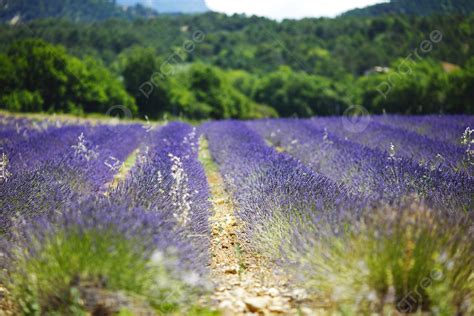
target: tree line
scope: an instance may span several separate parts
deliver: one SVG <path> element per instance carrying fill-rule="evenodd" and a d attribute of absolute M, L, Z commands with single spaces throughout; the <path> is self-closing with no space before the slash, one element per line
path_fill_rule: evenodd
<path fill-rule="evenodd" d="M 248 118 L 287 116 L 339 115 L 354 104 L 362 105 L 374 113 L 473 113 L 471 102 L 474 89 L 474 61 L 472 57 L 474 16 L 387 16 L 362 19 L 351 17 L 274 21 L 263 18 L 209 13 L 192 16 L 162 16 L 152 19 L 109 19 L 104 21 L 78 22 L 62 19 L 43 19 L 19 25 L 0 25 L 0 107 L 14 111 L 93 112 L 105 113 L 114 105 L 126 105 L 133 113 L 155 118 L 172 115 L 195 119 Z M 193 42 L 193 36 L 199 32 L 203 39 Z M 436 41 L 430 40 L 434 31 L 439 35 Z"/>

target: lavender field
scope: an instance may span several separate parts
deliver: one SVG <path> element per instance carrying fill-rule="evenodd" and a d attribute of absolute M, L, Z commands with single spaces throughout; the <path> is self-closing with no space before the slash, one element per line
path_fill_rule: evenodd
<path fill-rule="evenodd" d="M 474 315 L 474 116 L 417 116 L 317 117 L 309 119 L 270 119 L 250 121 L 211 121 L 195 125 L 180 122 L 146 123 L 122 123 L 118 121 L 23 117 L 0 114 L 0 315 L 384 315 Z"/>

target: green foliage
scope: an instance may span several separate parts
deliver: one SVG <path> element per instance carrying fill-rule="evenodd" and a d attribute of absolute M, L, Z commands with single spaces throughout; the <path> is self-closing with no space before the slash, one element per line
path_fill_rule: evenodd
<path fill-rule="evenodd" d="M 392 0 L 388 3 L 382 3 L 360 9 L 356 9 L 345 13 L 344 16 L 355 16 L 360 17 L 375 16 L 391 14 L 406 14 L 419 15 L 442 14 L 471 14 L 474 10 L 474 3 L 469 0 L 439 0 L 435 1 L 431 0 L 419 0 L 415 1 L 409 0 Z"/>
<path fill-rule="evenodd" d="M 41 40 L 29 39 L 27 40 L 15 42 L 8 50 L 8 55 L 12 62 L 16 67 L 15 71 L 21 84 L 21 89 L 32 91 L 38 91 L 43 98 L 46 105 L 57 109 L 61 107 L 61 103 L 64 102 L 67 90 L 68 76 L 66 72 L 67 66 L 67 56 L 64 48 L 55 47 Z"/>
<path fill-rule="evenodd" d="M 345 94 L 344 89 L 341 89 L 338 84 L 329 79 L 324 77 L 311 75 L 301 72 L 293 72 L 289 67 L 283 67 L 277 71 L 263 77 L 259 84 L 255 93 L 255 99 L 259 102 L 272 105 L 278 112 L 280 116 L 289 116 L 296 115 L 300 117 L 308 117 L 316 115 L 330 115 L 341 114 L 350 104 L 350 96 Z"/>
<path fill-rule="evenodd" d="M 16 253 L 16 269 L 12 273 L 7 284 L 13 299 L 25 315 L 38 315 L 59 313 L 61 315 L 81 315 L 82 307 L 79 291 L 81 286 L 94 286 L 101 290 L 114 291 L 121 291 L 129 295 L 145 300 L 160 312 L 173 311 L 186 305 L 179 305 L 188 302 L 195 289 L 189 288 L 169 267 L 156 262 L 151 262 L 142 256 L 148 250 L 140 248 L 140 240 L 129 240 L 111 231 L 106 232 L 90 230 L 86 231 L 71 230 L 66 232 L 58 231 L 42 242 L 37 253 L 20 252 Z M 33 243 L 40 242 L 34 239 Z"/>
<path fill-rule="evenodd" d="M 187 75 L 188 77 L 189 90 L 193 92 L 197 102 L 207 104 L 211 108 L 210 118 L 248 118 L 248 114 L 250 110 L 251 105 L 250 101 L 237 91 L 227 80 L 223 75 L 223 73 L 216 68 L 208 65 L 200 64 L 195 64 L 191 66 Z"/>
<path fill-rule="evenodd" d="M 40 94 L 36 91 L 32 92 L 25 90 L 17 90 L 1 98 L 0 103 L 4 105 L 7 110 L 14 112 L 26 111 L 27 112 L 38 112 L 42 110 L 44 102 Z"/>
<path fill-rule="evenodd" d="M 38 39 L 28 39 L 13 43 L 9 48 L 6 55 L 0 55 L 0 63 L 6 67 L 0 68 L 0 81 L 6 82 L 5 94 L 2 95 L 0 107 L 15 111 L 33 112 L 40 111 L 70 112 L 79 111 L 106 113 L 109 107 L 116 105 L 123 105 L 129 107 L 132 112 L 136 112 L 135 100 L 127 94 L 119 80 L 112 75 L 101 63 L 91 58 L 86 58 L 82 61 L 67 54 L 63 47 L 55 46 Z M 12 82 L 8 80 L 12 77 Z"/>
<path fill-rule="evenodd" d="M 4 95 L 9 93 L 14 90 L 17 85 L 19 84 L 17 75 L 15 70 L 15 66 L 12 61 L 8 56 L 4 54 L 0 54 L 0 86 L 2 89 Z"/>
<path fill-rule="evenodd" d="M 313 234 L 321 236 L 318 240 L 295 246 L 285 242 L 280 248 L 288 255 L 291 262 L 297 262 L 301 265 L 293 271 L 294 275 L 302 276 L 308 290 L 335 303 L 338 309 L 351 311 L 358 315 L 386 311 L 390 314 L 396 308 L 400 311 L 413 313 L 419 311 L 444 312 L 440 315 L 452 315 L 462 312 L 464 300 L 469 300 L 474 290 L 471 282 L 465 282 L 473 277 L 472 265 L 474 258 L 468 236 L 469 225 L 460 223 L 447 227 L 441 214 L 440 215 L 416 203 L 403 209 L 392 209 L 388 207 L 375 210 L 365 216 L 360 223 L 349 222 L 344 229 L 336 234 L 320 232 L 331 231 L 330 224 L 316 226 Z"/>
<path fill-rule="evenodd" d="M 120 66 L 126 87 L 129 93 L 135 96 L 140 110 L 143 114 L 153 118 L 159 118 L 169 114 L 176 116 L 183 116 L 196 119 L 219 118 L 238 118 L 273 117 L 277 115 L 271 108 L 257 104 L 234 87 L 228 77 L 227 73 L 216 67 L 199 63 L 182 66 L 167 63 L 156 57 L 150 49 L 135 48 L 121 56 L 124 65 Z"/>
<path fill-rule="evenodd" d="M 168 81 L 162 79 L 159 72 L 162 62 L 151 49 L 134 47 L 119 57 L 123 61 L 122 74 L 124 81 L 125 87 L 129 94 L 135 97 L 138 107 L 142 113 L 152 118 L 156 118 L 165 113 L 171 111 L 170 92 L 170 85 Z"/>
<path fill-rule="evenodd" d="M 36 20 L 26 25 L 0 25 L 0 100 L 9 99 L 10 109 L 18 109 L 18 100 L 28 98 L 9 95 L 15 91 L 37 92 L 44 102 L 33 110 L 73 112 L 105 112 L 113 105 L 125 105 L 141 117 L 161 118 L 166 115 L 183 116 L 193 119 L 224 118 L 250 118 L 297 115 L 301 116 L 342 114 L 349 105 L 362 104 L 372 112 L 423 113 L 472 113 L 472 48 L 474 44 L 474 15 L 463 9 L 464 15 L 420 16 L 387 15 L 365 18 L 350 17 L 274 21 L 259 17 L 231 16 L 216 13 L 188 16 L 162 16 L 152 19 L 112 19 L 88 23 L 80 22 L 83 18 Z M 418 48 L 437 29 L 443 38 L 419 59 L 413 56 L 413 51 Z M 412 75 L 400 76 L 397 69 L 409 53 L 416 62 L 410 62 Z M 366 71 L 376 66 L 391 67 L 391 73 L 365 76 Z M 388 78 L 394 82 L 386 98 L 376 90 Z M 440 66 L 441 61 L 460 66 L 460 70 L 447 74 Z M 206 33 L 203 41 L 193 42 L 193 36 L 198 30 Z M 38 10 L 38 16 L 56 16 L 50 12 Z M 194 45 L 189 51 L 182 49 L 190 40 Z M 72 1 L 67 4 L 80 11 L 77 3 Z M 29 40 L 32 34 L 43 40 Z M 54 0 L 50 6 L 60 11 Z M 110 6 L 99 1 L 97 5 Z M 428 2 L 421 6 L 431 7 Z"/>
<path fill-rule="evenodd" d="M 36 35 L 49 42 L 61 44 L 79 56 L 92 55 L 102 58 L 105 62 L 111 62 L 118 55 L 133 45 L 152 48 L 155 54 L 166 59 L 198 30 L 205 32 L 205 39 L 197 44 L 194 52 L 186 56 L 185 63 L 198 60 L 229 69 L 242 69 L 254 73 L 274 71 L 283 65 L 288 65 L 293 69 L 336 78 L 343 72 L 360 75 L 373 66 L 387 66 L 395 59 L 405 57 L 435 30 L 440 30 L 443 34 L 443 43 L 430 53 L 431 58 L 462 65 L 472 56 L 473 38 L 473 15 L 459 16 L 423 17 L 388 16 L 363 19 L 348 17 L 332 19 L 323 19 L 285 20 L 280 23 L 263 18 L 238 16 L 226 16 L 215 12 L 196 16 L 165 16 L 148 20 L 110 20 L 92 23 L 75 23 L 64 20 L 40 20 L 29 23 L 28 28 L 35 30 Z M 24 27 L 1 25 L 0 30 L 0 47 L 4 48 L 13 42 L 31 35 Z"/>
<path fill-rule="evenodd" d="M 27 0 L 5 0 L 3 6 L 4 6 L 0 12 L 0 21 L 7 21 L 13 18 L 19 13 L 21 13 L 21 18 L 25 20 L 30 20 L 49 17 L 66 17 L 72 20 L 82 20 L 87 21 L 92 20 L 112 18 L 113 17 L 128 18 L 152 16 L 156 16 L 155 12 L 142 6 L 135 6 L 126 11 L 121 10 L 116 4 L 116 0 Z"/>
<path fill-rule="evenodd" d="M 446 89 L 448 86 L 448 75 L 443 69 L 440 63 L 430 60 L 426 60 L 418 62 L 411 60 L 398 60 L 392 64 L 391 69 L 387 73 L 371 75 L 361 79 L 359 83 L 361 88 L 366 87 L 362 97 L 364 106 L 377 114 L 385 111 L 391 113 L 404 113 L 408 114 L 433 113 L 439 113 L 446 112 L 445 106 L 446 102 Z"/>
<path fill-rule="evenodd" d="M 93 112 L 106 113 L 109 108 L 116 105 L 121 105 L 127 107 L 132 113 L 136 113 L 138 109 L 134 99 L 125 90 L 122 83 L 105 67 L 103 66 L 101 62 L 87 56 L 82 62 L 76 58 L 70 58 L 68 73 L 70 73 L 70 94 L 71 102 L 80 106 L 86 112 Z"/>
<path fill-rule="evenodd" d="M 185 94 L 191 93 L 190 99 L 195 101 L 193 104 L 185 103 L 173 103 L 177 108 L 188 113 L 198 106 L 199 111 L 195 112 L 198 118 L 210 117 L 215 119 L 230 118 L 247 119 L 252 118 L 275 117 L 276 113 L 273 109 L 256 103 L 233 86 L 231 80 L 229 80 L 227 72 L 213 66 L 199 63 L 194 63 L 188 68 L 182 71 L 173 81 L 173 86 L 172 91 L 178 96 Z"/>
<path fill-rule="evenodd" d="M 474 106 L 473 102 L 474 98 L 474 56 L 466 64 L 465 69 L 457 70 L 450 74 L 449 79 L 449 85 L 446 99 L 449 100 L 448 105 L 447 112 L 452 113 L 459 113 L 474 114 Z"/>
<path fill-rule="evenodd" d="M 359 79 L 358 84 L 362 94 L 362 104 L 373 113 L 381 113 L 385 111 L 389 113 L 421 114 L 426 113 L 461 113 L 472 114 L 472 92 L 474 88 L 474 69 L 471 62 L 467 63 L 466 69 L 458 69 L 451 72 L 445 71 L 439 62 L 432 60 L 417 61 L 401 59 L 393 63 L 388 73 L 370 75 Z"/>

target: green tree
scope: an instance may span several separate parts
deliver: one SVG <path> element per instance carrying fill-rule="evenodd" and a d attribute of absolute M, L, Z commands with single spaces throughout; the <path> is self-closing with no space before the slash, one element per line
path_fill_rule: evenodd
<path fill-rule="evenodd" d="M 262 78 L 257 88 L 255 96 L 257 102 L 267 104 L 275 108 L 280 116 L 286 117 L 295 115 L 301 117 L 309 117 L 315 115 L 332 115 L 341 114 L 350 104 L 350 96 L 344 95 L 346 93 L 329 79 L 324 77 L 311 75 L 301 72 L 294 72 L 288 67 L 281 67 L 278 71 L 270 73 Z"/>
<path fill-rule="evenodd" d="M 127 107 L 133 113 L 137 113 L 138 108 L 133 97 L 129 95 L 123 87 L 123 84 L 100 62 L 88 56 L 82 61 L 71 56 L 68 63 L 68 71 L 71 75 L 68 82 L 68 106 L 77 105 L 86 112 L 106 113 L 108 109 L 114 106 L 119 105 Z"/>
<path fill-rule="evenodd" d="M 447 100 L 448 75 L 443 69 L 440 63 L 432 60 L 425 60 L 416 62 L 412 60 L 400 59 L 393 63 L 389 72 L 384 74 L 377 74 L 364 77 L 359 80 L 359 84 L 364 90 L 362 98 L 364 106 L 373 112 L 378 113 L 385 111 L 389 113 L 424 114 L 425 113 L 439 113 L 446 112 L 449 108 L 446 106 Z"/>
<path fill-rule="evenodd" d="M 19 84 L 17 74 L 15 70 L 15 66 L 12 61 L 8 56 L 4 54 L 0 54 L 0 94 L 7 94 L 10 92 Z"/>
<path fill-rule="evenodd" d="M 122 71 L 125 87 L 129 94 L 135 97 L 139 110 L 142 114 L 152 118 L 157 118 L 168 112 L 172 112 L 172 107 L 170 91 L 170 83 L 167 77 L 162 71 L 163 61 L 156 56 L 152 49 L 135 47 L 120 57 L 124 59 L 124 66 Z"/>
<path fill-rule="evenodd" d="M 133 113 L 137 110 L 135 100 L 127 94 L 118 78 L 114 77 L 110 71 L 99 62 L 86 56 L 83 61 L 67 54 L 64 48 L 60 46 L 55 46 L 38 39 L 28 39 L 16 42 L 9 47 L 7 55 L 0 55 L 0 63 L 4 66 L 0 70 L 0 81 L 7 81 L 1 95 L 3 102 L 2 106 L 19 111 L 51 111 L 68 112 L 81 111 L 106 113 L 109 108 L 115 105 L 123 105 L 129 107 Z"/>
<path fill-rule="evenodd" d="M 15 66 L 15 70 L 20 82 L 19 90 L 37 91 L 41 96 L 46 106 L 51 109 L 56 110 L 64 110 L 66 100 L 68 76 L 66 72 L 68 60 L 68 57 L 64 48 L 51 45 L 41 40 L 35 39 L 29 39 L 16 42 L 8 48 L 8 55 Z"/>
<path fill-rule="evenodd" d="M 16 90 L 9 94 L 4 96 L 0 100 L 0 104 L 8 110 L 16 112 L 22 111 L 29 112 L 37 112 L 42 111 L 44 102 L 41 96 L 38 92 L 32 92 L 25 90 Z"/>
<path fill-rule="evenodd" d="M 474 107 L 473 103 L 474 97 L 474 56 L 466 64 L 464 69 L 455 71 L 449 75 L 449 86 L 447 94 L 448 105 L 447 111 L 451 113 L 457 113 L 474 114 Z"/>
<path fill-rule="evenodd" d="M 231 118 L 244 119 L 268 117 L 274 117 L 277 115 L 275 111 L 267 106 L 254 102 L 251 98 L 240 91 L 233 84 L 232 75 L 216 67 L 199 63 L 196 63 L 192 65 L 180 68 L 176 76 L 170 78 L 172 101 L 174 108 L 178 113 L 200 119 L 208 118 L 221 119 Z"/>

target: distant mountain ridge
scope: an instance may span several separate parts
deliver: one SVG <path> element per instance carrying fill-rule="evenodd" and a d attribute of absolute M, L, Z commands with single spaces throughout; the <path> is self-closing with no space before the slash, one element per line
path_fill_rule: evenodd
<path fill-rule="evenodd" d="M 12 23 L 20 21 L 27 21 L 44 18 L 66 18 L 75 21 L 82 21 L 101 20 L 111 18 L 130 18 L 156 16 L 158 14 L 153 10 L 140 5 L 136 5 L 125 9 L 117 5 L 116 0 L 4 0 L 0 2 L 0 22 L 8 22 Z"/>
<path fill-rule="evenodd" d="M 474 0 L 391 0 L 390 2 L 377 4 L 363 8 L 351 10 L 341 15 L 344 16 L 354 16 L 363 17 L 387 15 L 401 14 L 412 15 L 417 15 L 421 16 L 437 14 L 441 15 L 450 14 L 455 14 L 468 15 L 474 11 Z"/>
<path fill-rule="evenodd" d="M 196 13 L 203 13 L 209 11 L 204 0 L 0 0 L 0 22 L 6 22 L 15 23 L 19 21 L 27 21 L 44 18 L 66 18 L 75 21 L 83 21 L 100 20 L 112 18 L 126 18 L 130 19 L 140 17 L 153 17 L 159 14 Z"/>
<path fill-rule="evenodd" d="M 204 0 L 117 0 L 117 4 L 124 6 L 134 6 L 139 4 L 152 9 L 160 13 L 203 13 L 209 11 L 209 9 L 206 4 Z"/>
<path fill-rule="evenodd" d="M 204 0 L 0 0 L 0 23 L 15 23 L 44 18 L 65 18 L 74 21 L 87 21 L 102 20 L 112 18 L 123 18 L 128 19 L 154 17 L 160 14 L 185 14 L 202 13 L 210 11 Z M 348 11 L 341 16 L 365 17 L 403 14 L 424 16 L 429 15 L 447 15 L 451 14 L 468 15 L 474 12 L 474 0 L 393 0 L 389 2 L 381 3 L 363 8 Z"/>

